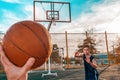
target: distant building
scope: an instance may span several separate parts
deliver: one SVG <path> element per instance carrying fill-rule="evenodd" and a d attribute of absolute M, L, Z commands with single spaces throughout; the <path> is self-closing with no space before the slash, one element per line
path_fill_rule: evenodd
<path fill-rule="evenodd" d="M 107 53 L 102 53 L 100 54 L 94 54 L 94 55 L 96 59 L 98 64 L 103 64 L 101 65 L 105 64 L 108 64 L 108 57 Z"/>

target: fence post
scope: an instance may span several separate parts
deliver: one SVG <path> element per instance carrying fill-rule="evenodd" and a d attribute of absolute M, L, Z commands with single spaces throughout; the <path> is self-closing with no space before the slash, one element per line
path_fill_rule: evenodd
<path fill-rule="evenodd" d="M 110 66 L 110 59 L 109 56 L 110 57 L 109 53 L 108 44 L 107 36 L 107 32 L 105 30 L 105 34 L 106 46 L 108 56 L 108 63 Z"/>

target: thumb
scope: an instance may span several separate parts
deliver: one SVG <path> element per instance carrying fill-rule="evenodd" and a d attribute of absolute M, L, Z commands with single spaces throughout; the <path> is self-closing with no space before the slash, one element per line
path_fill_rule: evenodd
<path fill-rule="evenodd" d="M 35 58 L 32 57 L 28 59 L 26 63 L 23 67 L 23 71 L 26 72 L 28 71 L 35 62 Z"/>

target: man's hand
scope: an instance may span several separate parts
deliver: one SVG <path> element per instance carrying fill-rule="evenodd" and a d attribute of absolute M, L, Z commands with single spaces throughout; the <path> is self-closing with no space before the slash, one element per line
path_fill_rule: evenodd
<path fill-rule="evenodd" d="M 28 76 L 27 77 L 27 73 L 33 64 L 34 64 L 35 60 L 34 58 L 29 58 L 25 65 L 22 67 L 18 67 L 11 63 L 8 59 L 4 53 L 3 49 L 2 51 L 2 47 L 0 44 L 0 53 L 1 57 L 0 55 L 1 59 L 1 63 L 2 63 L 7 76 L 7 79 L 10 80 L 27 80 Z"/>
<path fill-rule="evenodd" d="M 87 63 L 89 63 L 93 68 L 97 68 L 97 64 L 95 59 L 91 60 L 93 61 L 91 62 L 89 57 L 85 57 L 87 58 L 85 59 Z"/>

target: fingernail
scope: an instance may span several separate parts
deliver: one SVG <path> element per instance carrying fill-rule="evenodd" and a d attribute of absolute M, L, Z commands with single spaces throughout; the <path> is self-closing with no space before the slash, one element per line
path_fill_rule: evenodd
<path fill-rule="evenodd" d="M 31 57 L 30 59 L 31 63 L 34 63 L 35 62 L 35 58 Z"/>

